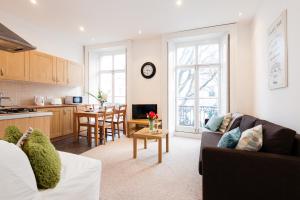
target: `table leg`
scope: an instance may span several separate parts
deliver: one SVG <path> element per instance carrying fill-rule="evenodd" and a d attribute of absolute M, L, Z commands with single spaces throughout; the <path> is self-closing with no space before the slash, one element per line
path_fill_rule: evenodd
<path fill-rule="evenodd" d="M 161 163 L 162 161 L 162 139 L 160 139 L 162 138 L 158 139 L 158 162 Z"/>
<path fill-rule="evenodd" d="M 145 138 L 144 141 L 144 149 L 147 149 L 147 138 Z"/>
<path fill-rule="evenodd" d="M 95 146 L 98 146 L 98 137 L 99 133 L 98 120 L 96 119 L 95 127 L 94 131 L 95 139 Z"/>
<path fill-rule="evenodd" d="M 76 142 L 74 141 L 78 142 L 78 136 L 77 123 L 76 124 L 77 120 L 76 121 L 77 117 L 78 116 L 74 115 L 73 120 L 73 142 Z"/>
<path fill-rule="evenodd" d="M 169 152 L 169 134 L 166 134 L 166 152 Z"/>
<path fill-rule="evenodd" d="M 133 158 L 136 159 L 137 157 L 137 138 L 135 137 L 133 137 Z"/>
<path fill-rule="evenodd" d="M 130 137 L 130 123 L 127 122 L 126 131 L 126 136 L 129 137 Z"/>

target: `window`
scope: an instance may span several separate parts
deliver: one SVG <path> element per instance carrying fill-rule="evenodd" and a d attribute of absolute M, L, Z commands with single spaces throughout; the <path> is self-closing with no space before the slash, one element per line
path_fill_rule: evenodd
<path fill-rule="evenodd" d="M 203 41 L 198 41 L 186 43 L 179 43 L 175 44 L 175 87 L 176 91 L 175 95 L 176 113 L 176 131 L 195 132 L 204 125 L 204 120 L 220 113 L 225 109 L 220 108 L 228 102 L 222 102 L 225 98 L 220 97 L 224 94 L 222 84 L 227 86 L 227 79 L 224 75 L 226 66 L 222 62 L 222 58 L 227 56 L 221 54 L 223 46 L 222 45 L 222 40 L 218 38 L 217 40 Z"/>
<path fill-rule="evenodd" d="M 114 104 L 126 104 L 126 49 L 121 49 L 123 50 L 101 51 L 96 53 L 92 56 L 89 57 L 95 62 L 90 62 L 90 68 L 89 79 L 90 77 L 89 84 L 89 93 L 95 93 L 98 88 L 106 94 L 108 98 L 107 101 Z M 95 100 L 91 100 L 92 103 Z"/>

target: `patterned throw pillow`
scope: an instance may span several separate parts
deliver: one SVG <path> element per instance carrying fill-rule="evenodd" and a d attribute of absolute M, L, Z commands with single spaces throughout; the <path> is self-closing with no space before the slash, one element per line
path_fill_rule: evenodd
<path fill-rule="evenodd" d="M 262 131 L 263 133 L 262 125 L 258 125 L 253 128 L 245 130 L 242 134 L 242 135 L 236 147 L 236 149 L 240 150 L 253 151 L 258 151 L 261 149 L 263 142 L 262 140 L 263 136 Z"/>
<path fill-rule="evenodd" d="M 211 131 L 217 131 L 222 123 L 222 122 L 224 118 L 223 116 L 214 116 L 212 117 L 211 117 L 205 126 L 205 128 L 209 129 Z"/>
<path fill-rule="evenodd" d="M 225 115 L 222 123 L 219 129 L 220 132 L 225 133 L 226 130 L 232 119 L 232 115 L 233 114 L 229 113 Z"/>
<path fill-rule="evenodd" d="M 233 148 L 231 149 L 235 148 L 238 143 L 241 136 L 241 132 L 239 128 L 239 127 L 236 128 L 230 131 L 225 133 L 221 138 L 220 141 L 219 141 L 217 146 L 221 148 Z"/>

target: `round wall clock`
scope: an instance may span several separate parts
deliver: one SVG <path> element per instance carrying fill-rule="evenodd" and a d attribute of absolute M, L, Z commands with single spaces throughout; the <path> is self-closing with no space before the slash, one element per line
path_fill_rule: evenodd
<path fill-rule="evenodd" d="M 141 68 L 141 73 L 143 77 L 147 79 L 151 79 L 156 73 L 156 68 L 154 64 L 150 62 L 147 62 L 143 64 Z"/>

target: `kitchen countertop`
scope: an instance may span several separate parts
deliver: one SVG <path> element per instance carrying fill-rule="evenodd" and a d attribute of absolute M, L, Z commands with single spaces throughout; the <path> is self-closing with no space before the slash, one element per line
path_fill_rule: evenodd
<path fill-rule="evenodd" d="M 0 114 L 0 120 L 10 120 L 14 119 L 29 118 L 42 117 L 51 116 L 54 114 L 51 112 L 28 112 L 24 113 L 16 113 L 4 114 Z"/>
<path fill-rule="evenodd" d="M 11 106 L 3 107 L 3 109 L 17 108 L 21 108 L 36 109 L 51 108 L 69 107 L 84 106 L 88 105 L 86 104 L 68 104 L 54 105 L 48 104 L 43 106 L 31 105 L 21 105 Z"/>

